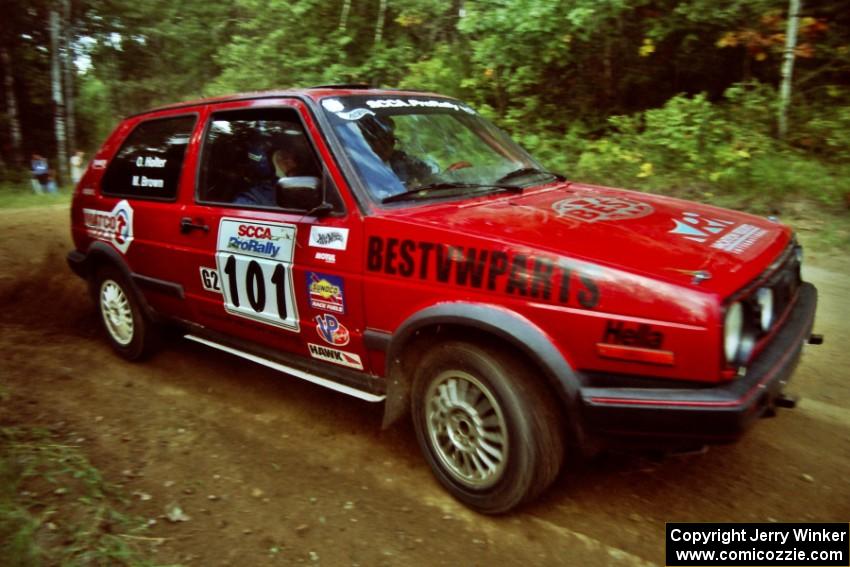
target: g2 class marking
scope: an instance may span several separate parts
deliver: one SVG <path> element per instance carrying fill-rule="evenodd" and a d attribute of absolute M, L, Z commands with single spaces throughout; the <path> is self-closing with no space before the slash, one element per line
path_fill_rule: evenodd
<path fill-rule="evenodd" d="M 202 285 L 205 290 L 213 292 L 222 293 L 219 276 L 218 272 L 213 268 L 201 267 L 199 268 Z"/>
<path fill-rule="evenodd" d="M 498 290 L 507 294 L 567 304 L 575 304 L 586 309 L 592 309 L 598 306 L 600 299 L 600 291 L 595 281 L 585 274 L 580 273 L 550 257 L 492 250 L 483 250 L 426 242 L 373 236 L 368 239 L 367 270 L 410 278 L 415 277 L 426 281 L 433 275 L 438 282 L 494 291 Z"/>

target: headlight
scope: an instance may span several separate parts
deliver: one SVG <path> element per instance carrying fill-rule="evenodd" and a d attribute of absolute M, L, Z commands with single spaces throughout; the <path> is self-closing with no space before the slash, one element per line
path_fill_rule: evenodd
<path fill-rule="evenodd" d="M 728 307 L 725 318 L 724 325 L 724 352 L 727 363 L 733 364 L 736 360 L 741 343 L 743 327 L 743 309 L 740 302 L 736 302 Z"/>
<path fill-rule="evenodd" d="M 760 309 L 760 326 L 762 331 L 767 331 L 770 327 L 773 321 L 774 311 L 774 297 L 772 289 L 764 287 L 758 290 L 756 294 L 756 299 Z"/>

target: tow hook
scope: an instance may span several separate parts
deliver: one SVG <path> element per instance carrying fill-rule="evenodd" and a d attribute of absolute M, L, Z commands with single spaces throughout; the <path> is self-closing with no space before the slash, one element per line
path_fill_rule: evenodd
<path fill-rule="evenodd" d="M 781 393 L 769 401 L 761 415 L 764 418 L 771 418 L 776 416 L 778 408 L 792 409 L 796 407 L 799 398 L 795 396 L 789 396 L 785 393 Z"/>
<path fill-rule="evenodd" d="M 783 393 L 776 397 L 774 401 L 775 406 L 783 408 L 792 409 L 796 407 L 798 401 L 798 397 L 794 396 L 789 396 Z"/>
<path fill-rule="evenodd" d="M 807 342 L 812 345 L 819 345 L 823 344 L 824 339 L 823 335 L 819 334 L 811 334 Z"/>

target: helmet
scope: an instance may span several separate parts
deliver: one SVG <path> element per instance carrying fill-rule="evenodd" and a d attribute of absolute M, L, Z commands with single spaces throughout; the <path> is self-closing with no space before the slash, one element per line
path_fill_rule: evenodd
<path fill-rule="evenodd" d="M 248 173 L 250 177 L 257 179 L 265 179 L 274 176 L 274 168 L 268 154 L 267 147 L 258 145 L 248 149 L 247 154 Z"/>
<path fill-rule="evenodd" d="M 395 124 L 391 117 L 385 116 L 379 117 L 371 114 L 363 117 L 358 124 L 365 140 L 371 144 L 375 142 L 385 142 L 394 139 Z"/>

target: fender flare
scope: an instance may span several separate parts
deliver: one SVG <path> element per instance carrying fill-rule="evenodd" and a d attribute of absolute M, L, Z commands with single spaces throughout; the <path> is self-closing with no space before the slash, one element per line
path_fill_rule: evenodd
<path fill-rule="evenodd" d="M 94 301 L 98 300 L 94 286 L 95 266 L 101 263 L 111 265 L 120 271 L 129 285 L 144 313 L 151 320 L 158 320 L 157 314 L 150 306 L 144 294 L 137 283 L 137 279 L 128 267 L 124 257 L 109 244 L 99 241 L 93 241 L 85 253 L 71 252 L 68 257 L 68 262 L 73 271 L 89 282 Z"/>
<path fill-rule="evenodd" d="M 421 329 L 438 325 L 469 327 L 494 336 L 512 345 L 529 358 L 542 370 L 547 383 L 558 395 L 561 406 L 565 411 L 565 421 L 572 439 L 580 443 L 584 440 L 580 412 L 581 405 L 580 384 L 575 372 L 544 331 L 522 315 L 507 309 L 491 305 L 461 302 L 448 302 L 431 306 L 415 313 L 406 319 L 391 336 L 385 337 L 387 391 L 383 426 L 387 427 L 405 414 L 409 407 L 410 377 L 403 374 L 401 366 L 401 353 L 408 342 Z"/>

